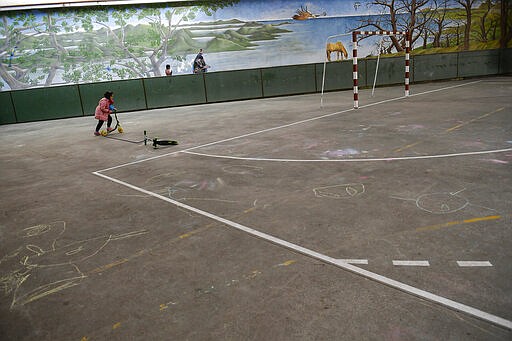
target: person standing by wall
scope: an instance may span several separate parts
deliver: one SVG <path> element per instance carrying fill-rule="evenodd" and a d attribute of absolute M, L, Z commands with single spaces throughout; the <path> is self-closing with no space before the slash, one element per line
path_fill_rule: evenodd
<path fill-rule="evenodd" d="M 167 76 L 171 76 L 172 74 L 172 70 L 170 65 L 168 64 L 167 63 L 165 70 L 166 77 Z"/>
<path fill-rule="evenodd" d="M 203 49 L 200 49 L 198 54 L 197 55 L 194 60 L 193 67 L 193 71 L 195 74 L 203 72 L 203 73 L 206 72 L 209 67 L 206 63 L 203 56 Z"/>

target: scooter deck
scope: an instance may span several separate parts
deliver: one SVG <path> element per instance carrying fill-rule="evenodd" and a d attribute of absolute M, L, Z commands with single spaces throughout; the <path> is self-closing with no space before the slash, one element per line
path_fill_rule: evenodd
<path fill-rule="evenodd" d="M 153 138 L 152 143 L 153 141 L 153 148 L 158 148 L 158 145 L 164 145 L 162 146 L 169 145 L 178 145 L 178 142 L 174 140 L 160 140 L 157 138 Z"/>

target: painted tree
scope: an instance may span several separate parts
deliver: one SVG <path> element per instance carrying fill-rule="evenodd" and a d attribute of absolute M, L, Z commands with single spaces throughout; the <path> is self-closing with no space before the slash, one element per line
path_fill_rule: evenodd
<path fill-rule="evenodd" d="M 83 59 L 72 51 L 74 43 L 70 42 L 69 35 L 80 27 L 73 25 L 69 12 L 61 11 L 50 11 L 40 14 L 33 11 L 27 12 L 13 12 L 3 15 L 0 24 L 0 36 L 4 37 L 3 43 L 0 49 L 0 55 L 6 55 L 5 51 L 9 50 L 9 59 L 2 58 L 0 65 L 0 77 L 12 89 L 20 89 L 40 85 L 49 86 L 54 84 L 57 73 L 62 72 L 67 65 Z"/>
<path fill-rule="evenodd" d="M 512 1 L 508 0 L 501 0 L 500 3 L 500 48 L 506 48 L 508 44 L 512 39 Z"/>
<path fill-rule="evenodd" d="M 369 2 L 369 7 L 377 8 L 379 12 L 384 14 L 376 19 L 366 19 L 356 30 L 367 28 L 371 28 L 377 30 L 410 31 L 412 45 L 421 37 L 428 26 L 433 16 L 434 11 L 425 11 L 430 7 L 431 0 L 374 0 Z M 394 48 L 398 52 L 404 51 L 405 47 L 405 37 L 390 36 L 390 42 L 385 51 L 390 54 Z"/>
<path fill-rule="evenodd" d="M 103 64 L 107 63 L 107 71 L 96 63 L 82 66 L 88 78 L 97 77 L 104 73 L 103 77 L 134 78 L 160 76 L 163 63 L 170 57 L 176 60 L 185 60 L 185 54 L 197 50 L 197 44 L 184 30 L 180 30 L 180 25 L 195 19 L 199 13 L 204 13 L 211 17 L 217 10 L 237 3 L 240 0 L 226 0 L 213 2 L 194 2 L 195 6 L 172 7 L 151 6 L 140 8 L 126 7 L 117 9 L 113 11 L 105 10 L 99 11 L 85 10 L 80 12 L 78 16 L 81 23 L 87 32 L 104 34 L 104 38 L 100 40 L 92 38 L 83 49 L 87 51 L 95 44 L 101 48 L 103 57 Z M 70 81 L 78 82 L 80 74 L 70 67 L 66 74 Z M 136 21 L 144 24 L 135 26 L 131 23 Z M 180 40 L 187 40 L 187 44 L 180 44 Z M 109 20 L 114 20 L 114 27 Z"/>
<path fill-rule="evenodd" d="M 44 76 L 33 77 L 37 66 L 31 62 L 29 57 L 19 53 L 26 49 L 37 51 L 37 45 L 41 40 L 41 36 L 43 32 L 47 32 L 51 27 L 44 21 L 38 20 L 34 13 L 16 13 L 3 14 L 1 18 L 0 33 L 2 43 L 0 47 L 0 55 L 2 59 L 0 63 L 0 76 L 5 83 L 12 89 L 20 89 L 32 86 L 44 79 Z M 42 58 L 42 67 L 47 67 L 47 59 Z M 57 30 L 54 26 L 53 30 Z"/>
<path fill-rule="evenodd" d="M 16 51 L 17 47 L 21 40 L 22 32 L 18 27 L 17 22 L 13 23 L 9 23 L 9 17 L 5 14 L 1 16 L 0 35 L 2 37 L 0 47 L 0 57 L 2 58 L 0 64 L 0 78 L 12 88 L 23 88 L 24 82 L 19 80 L 24 78 L 28 70 L 25 70 L 16 65 L 13 65 L 13 58 Z M 20 15 L 17 19 L 22 22 L 31 20 Z M 0 82 L 2 87 L 4 83 Z"/>
<path fill-rule="evenodd" d="M 500 14 L 499 6 L 497 8 L 497 1 L 489 0 L 484 0 L 479 7 L 479 11 L 481 12 L 477 25 L 478 25 L 477 39 L 481 42 L 487 42 L 490 40 L 496 40 L 496 33 L 499 26 Z"/>
<path fill-rule="evenodd" d="M 449 22 L 446 17 L 449 6 L 450 0 L 442 0 L 438 3 L 436 3 L 436 7 L 432 10 L 435 12 L 431 19 L 431 24 L 427 27 L 426 31 L 433 37 L 432 47 L 437 48 L 441 47 L 442 36 L 444 31 L 449 27 Z"/>
<path fill-rule="evenodd" d="M 222 0 L 214 2 L 204 1 L 196 1 L 180 7 L 147 6 L 142 8 L 128 7 L 117 7 L 113 9 L 85 8 L 48 11 L 43 13 L 31 11 L 3 13 L 0 17 L 0 78 L 12 89 L 19 89 L 39 85 L 49 86 L 55 84 L 58 74 L 62 82 L 74 83 L 107 80 L 157 76 L 161 74 L 162 65 L 172 52 L 173 59 L 183 59 L 186 53 L 196 49 L 193 39 L 188 38 L 188 48 L 178 48 L 180 37 L 178 33 L 180 24 L 194 19 L 201 13 L 211 16 L 219 9 L 238 3 L 240 0 Z M 144 24 L 134 26 L 132 23 L 138 21 Z"/>
<path fill-rule="evenodd" d="M 472 21 L 472 10 L 473 4 L 477 1 L 475 0 L 454 0 L 458 3 L 464 8 L 465 12 L 465 20 L 464 37 L 464 41 L 463 46 L 464 50 L 469 50 Z"/>

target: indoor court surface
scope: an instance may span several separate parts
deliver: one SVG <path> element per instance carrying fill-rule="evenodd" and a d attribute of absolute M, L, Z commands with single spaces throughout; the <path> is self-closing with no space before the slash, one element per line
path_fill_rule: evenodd
<path fill-rule="evenodd" d="M 506 340 L 512 340 L 512 79 L 504 76 L 412 84 L 410 97 L 405 98 L 403 85 L 377 88 L 372 98 L 370 89 L 359 90 L 359 109 L 353 109 L 352 91 L 334 92 L 316 94 L 141 111 L 117 114 L 125 133 L 112 133 L 108 138 L 92 136 L 96 122 L 93 116 L 0 126 L 0 145 L 2 212 L 0 219 L 0 335 L 2 340 Z M 153 147 L 151 142 L 143 143 L 144 130 L 149 136 L 180 141 L 178 145 Z"/>

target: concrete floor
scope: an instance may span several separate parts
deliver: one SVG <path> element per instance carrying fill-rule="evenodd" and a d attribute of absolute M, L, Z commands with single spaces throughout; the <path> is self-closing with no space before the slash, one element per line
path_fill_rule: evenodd
<path fill-rule="evenodd" d="M 378 88 L 373 98 L 369 89 L 360 92 L 360 109 L 353 110 L 351 91 L 326 93 L 320 108 L 320 94 L 163 109 L 119 114 L 125 132 L 108 138 L 92 136 L 95 120 L 90 117 L 0 126 L 1 199 L 0 232 L 0 339 L 5 340 L 484 340 L 510 340 L 512 336 L 512 77 L 494 77 L 412 85 L 409 98 L 403 98 L 403 86 Z M 179 145 L 154 147 L 141 143 L 144 129 L 152 136 L 179 140 Z"/>

